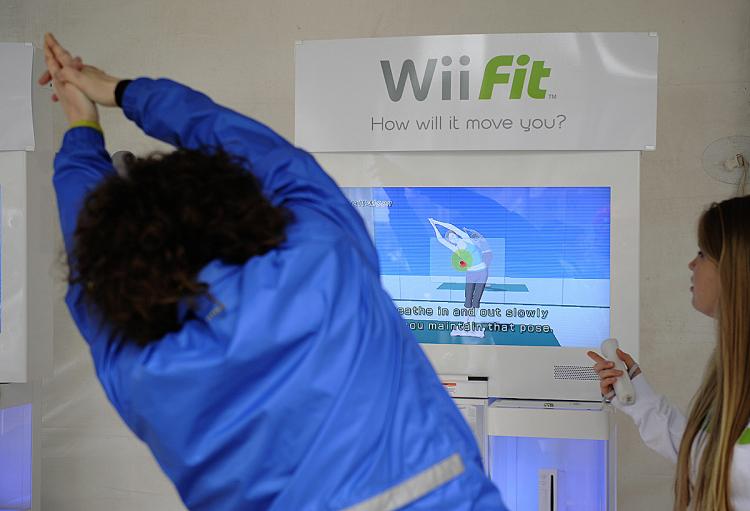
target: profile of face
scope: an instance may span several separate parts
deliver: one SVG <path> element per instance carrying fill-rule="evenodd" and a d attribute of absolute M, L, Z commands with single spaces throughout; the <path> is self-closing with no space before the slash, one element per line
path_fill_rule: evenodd
<path fill-rule="evenodd" d="M 699 251 L 695 258 L 691 261 L 688 266 L 692 273 L 691 280 L 692 304 L 695 309 L 711 317 L 715 317 L 718 306 L 718 302 L 720 293 L 720 281 L 718 267 L 716 262 L 701 251 Z"/>

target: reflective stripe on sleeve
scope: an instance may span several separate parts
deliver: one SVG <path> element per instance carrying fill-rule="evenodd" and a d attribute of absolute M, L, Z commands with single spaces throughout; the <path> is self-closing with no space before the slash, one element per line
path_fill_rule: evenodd
<path fill-rule="evenodd" d="M 463 473 L 465 469 L 461 456 L 456 453 L 384 492 L 346 509 L 345 511 L 390 511 L 398 509 L 411 503 Z"/>

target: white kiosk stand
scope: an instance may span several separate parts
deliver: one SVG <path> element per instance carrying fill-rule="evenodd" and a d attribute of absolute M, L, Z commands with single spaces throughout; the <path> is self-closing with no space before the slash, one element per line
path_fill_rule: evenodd
<path fill-rule="evenodd" d="M 40 438 L 42 407 L 41 391 L 42 377 L 52 371 L 52 308 L 53 300 L 52 269 L 56 225 L 51 184 L 52 168 L 52 132 L 48 91 L 35 85 L 34 77 L 42 74 L 43 55 L 30 44 L 16 43 L 0 43 L 0 61 L 3 72 L 0 76 L 0 396 L 0 509 L 40 509 Z"/>
<path fill-rule="evenodd" d="M 475 434 L 488 471 L 510 509 L 597 511 L 616 509 L 616 434 L 611 407 L 602 403 L 597 378 L 585 353 L 611 334 L 622 339 L 623 350 L 638 353 L 638 286 L 631 283 L 638 272 L 639 229 L 638 206 L 639 159 L 637 152 L 554 152 L 520 153 L 480 153 L 318 154 L 317 159 L 344 189 L 363 216 L 380 252 L 383 284 L 401 310 L 443 382 Z M 443 208 L 455 216 L 497 215 L 500 222 L 510 221 L 500 215 L 501 205 L 481 204 L 480 208 L 455 203 L 475 193 L 477 201 L 489 196 L 521 211 L 544 207 L 540 200 L 571 195 L 577 198 L 567 205 L 587 210 L 587 197 L 605 190 L 600 202 L 609 208 L 580 214 L 580 218 L 598 218 L 608 224 L 605 249 L 608 278 L 521 278 L 518 273 L 518 254 L 534 255 L 513 239 L 524 234 L 507 228 L 504 269 L 496 248 L 483 302 L 472 320 L 485 328 L 483 338 L 452 334 L 451 327 L 433 331 L 435 317 L 413 312 L 419 305 L 450 310 L 448 324 L 462 323 L 465 318 L 451 314 L 464 306 L 464 276 L 441 272 L 440 253 L 426 266 L 430 278 L 394 273 L 394 263 L 415 262 L 416 246 L 431 240 L 412 224 L 403 225 L 405 209 L 425 217 Z M 517 332 L 521 325 L 552 325 L 556 341 L 543 334 Z M 454 180 L 453 171 L 460 164 L 472 169 L 471 176 L 462 176 L 462 187 L 434 186 Z M 544 319 L 518 316 L 520 310 L 537 313 L 541 308 Z M 406 241 L 398 246 L 389 232 L 401 230 Z M 443 204 L 428 204 L 432 195 L 448 195 Z M 561 234 L 538 232 L 546 244 Z M 513 333 L 495 331 L 502 324 L 516 327 Z M 499 308 L 503 318 L 489 316 Z M 579 253 L 583 261 L 596 259 Z M 496 168 L 511 169 L 499 175 Z"/>
<path fill-rule="evenodd" d="M 296 144 L 314 153 L 361 214 L 378 250 L 383 283 L 474 432 L 492 480 L 497 484 L 509 509 L 585 511 L 616 510 L 616 433 L 609 408 L 603 404 L 587 352 L 614 336 L 626 352 L 638 354 L 639 151 L 655 148 L 657 36 L 645 33 L 515 34 L 444 36 L 299 42 L 296 54 Z"/>

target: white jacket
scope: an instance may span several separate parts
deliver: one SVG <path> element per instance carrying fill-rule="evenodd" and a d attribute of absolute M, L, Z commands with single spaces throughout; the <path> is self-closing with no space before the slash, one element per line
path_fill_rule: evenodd
<path fill-rule="evenodd" d="M 637 398 L 633 405 L 622 405 L 617 398 L 613 399 L 613 405 L 631 417 L 637 425 L 642 439 L 647 446 L 658 453 L 676 463 L 680 444 L 687 422 L 685 417 L 678 408 L 668 402 L 665 397 L 655 393 L 642 374 L 632 379 Z M 750 431 L 747 430 L 735 447 L 731 469 L 731 480 L 730 484 L 731 502 L 734 511 L 750 511 Z"/>

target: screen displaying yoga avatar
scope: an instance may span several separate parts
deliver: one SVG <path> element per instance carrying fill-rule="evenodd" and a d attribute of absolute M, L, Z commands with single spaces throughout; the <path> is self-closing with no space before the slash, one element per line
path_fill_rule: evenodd
<path fill-rule="evenodd" d="M 345 194 L 362 216 L 378 250 L 383 284 L 419 341 L 425 343 L 478 344 L 538 346 L 593 347 L 609 335 L 610 251 L 610 189 L 606 187 L 381 187 L 343 188 Z"/>

